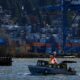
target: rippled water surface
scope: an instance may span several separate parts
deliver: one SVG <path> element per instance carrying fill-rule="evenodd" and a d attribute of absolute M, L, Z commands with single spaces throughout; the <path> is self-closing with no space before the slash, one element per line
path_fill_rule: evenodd
<path fill-rule="evenodd" d="M 67 59 L 62 59 L 58 58 L 58 62 L 65 60 L 74 60 L 78 62 L 73 64 L 68 64 L 71 66 L 76 69 L 77 73 L 78 74 L 73 76 L 72 74 L 72 76 L 68 75 L 51 75 L 47 76 L 49 75 L 45 76 L 38 76 L 40 75 L 37 76 L 31 75 L 28 69 L 28 65 L 35 65 L 38 59 L 13 59 L 13 61 L 12 66 L 0 66 L 0 80 L 80 80 L 80 59 L 76 58 L 71 59 L 73 58 L 70 59 L 66 58 Z"/>

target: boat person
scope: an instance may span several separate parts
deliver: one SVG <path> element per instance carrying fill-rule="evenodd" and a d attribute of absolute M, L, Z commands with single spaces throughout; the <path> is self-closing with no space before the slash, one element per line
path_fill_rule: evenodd
<path fill-rule="evenodd" d="M 50 62 L 48 63 L 53 64 L 58 64 L 58 62 L 56 58 L 55 59 L 56 53 L 54 50 L 53 55 L 50 55 Z"/>

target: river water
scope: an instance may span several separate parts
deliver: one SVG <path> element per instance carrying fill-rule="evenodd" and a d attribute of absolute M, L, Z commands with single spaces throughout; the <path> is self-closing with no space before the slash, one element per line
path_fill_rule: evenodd
<path fill-rule="evenodd" d="M 58 58 L 58 62 L 60 62 L 64 60 L 73 60 L 78 62 L 73 64 L 68 64 L 71 66 L 76 69 L 77 73 L 76 75 L 60 75 L 62 74 L 58 75 L 50 75 L 44 76 L 36 75 L 38 76 L 32 75 L 31 75 L 28 69 L 28 65 L 35 65 L 38 59 L 37 58 L 35 59 L 36 58 L 30 59 L 23 59 L 19 58 L 19 59 L 14 58 L 13 61 L 12 66 L 0 66 L 0 80 L 80 80 L 80 59 L 76 58 L 72 58 L 70 59 L 66 58 L 64 59 Z"/>

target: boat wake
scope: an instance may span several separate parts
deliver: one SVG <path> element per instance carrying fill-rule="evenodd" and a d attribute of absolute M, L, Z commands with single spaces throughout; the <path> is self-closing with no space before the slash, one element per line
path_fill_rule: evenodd
<path fill-rule="evenodd" d="M 80 73 L 77 73 L 78 76 L 80 76 Z"/>
<path fill-rule="evenodd" d="M 24 73 L 23 76 L 30 75 L 30 73 Z"/>
<path fill-rule="evenodd" d="M 22 77 L 27 77 L 25 76 L 30 75 L 30 73 L 25 73 L 27 72 L 23 73 L 17 73 L 17 76 Z"/>

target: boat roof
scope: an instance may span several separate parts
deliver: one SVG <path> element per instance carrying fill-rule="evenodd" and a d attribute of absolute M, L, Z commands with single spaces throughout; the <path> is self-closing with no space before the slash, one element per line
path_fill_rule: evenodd
<path fill-rule="evenodd" d="M 68 61 L 64 60 L 66 61 L 62 61 L 62 63 L 76 63 L 76 61 L 70 61 L 66 60 Z"/>

